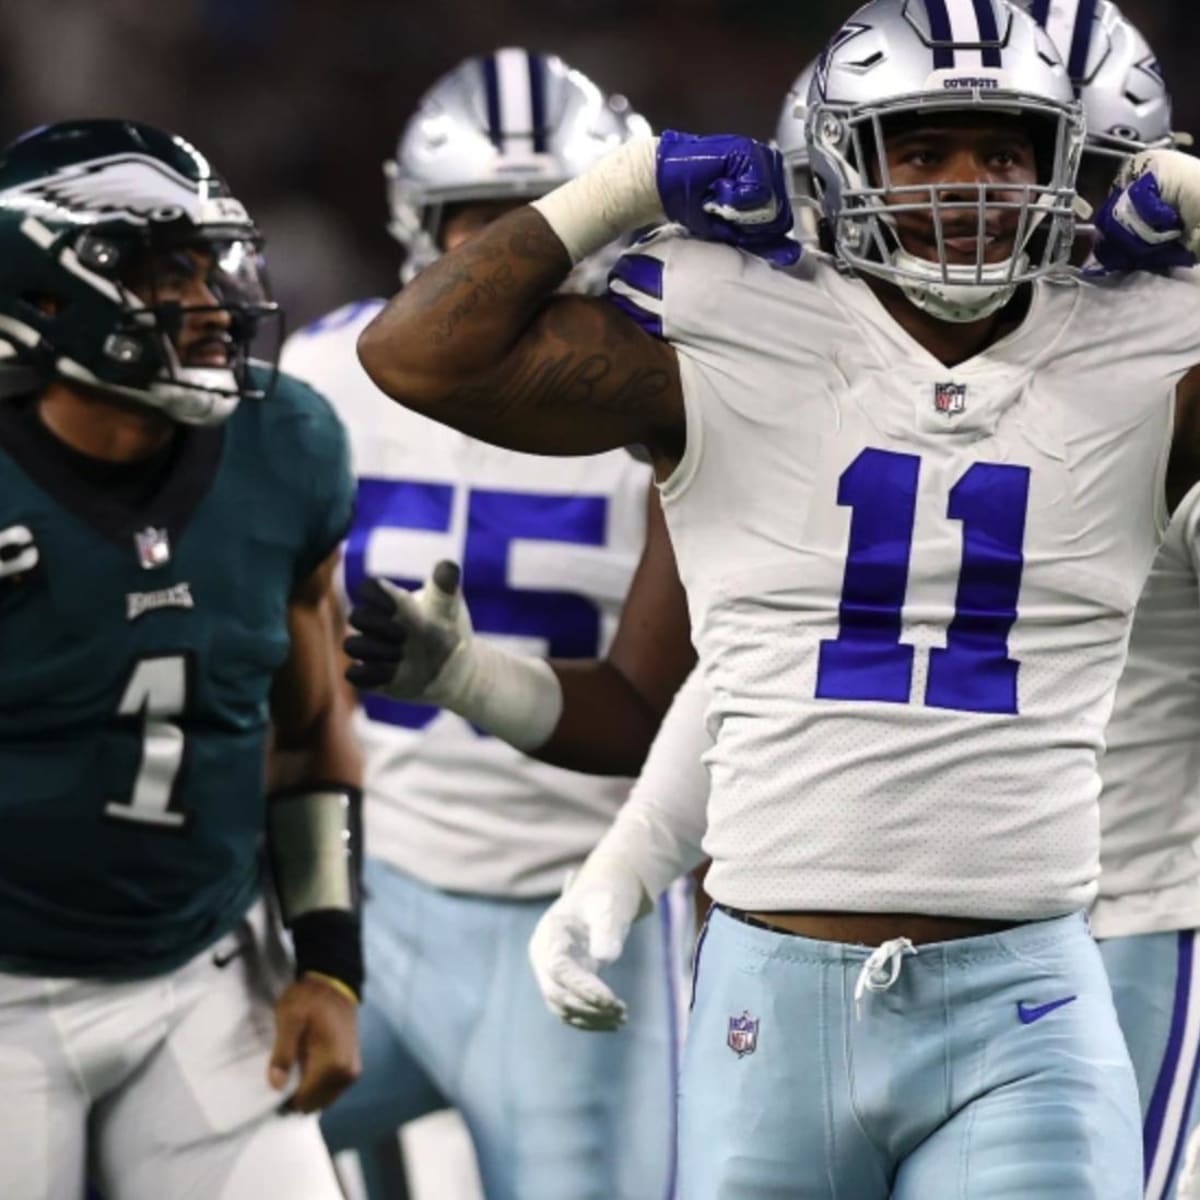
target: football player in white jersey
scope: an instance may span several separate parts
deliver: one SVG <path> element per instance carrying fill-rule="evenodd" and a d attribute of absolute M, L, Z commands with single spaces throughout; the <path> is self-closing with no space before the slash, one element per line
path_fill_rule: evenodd
<path fill-rule="evenodd" d="M 1154 1199 L 1200 1194 L 1200 1176 L 1184 1177 L 1185 1145 L 1198 1120 L 1194 1098 L 1200 1018 L 1195 989 L 1194 936 L 1200 920 L 1200 871 L 1194 844 L 1200 831 L 1191 771 L 1200 701 L 1187 651 L 1196 595 L 1200 491 L 1192 491 L 1181 504 L 1172 496 L 1175 514 L 1137 610 L 1127 664 L 1106 738 L 1099 896 L 1090 916 L 1110 978 L 1119 1020 L 1133 1059 L 1143 1108 L 1146 1194 Z M 678 764 L 696 760 L 711 743 L 694 718 L 704 694 L 697 679 L 678 695 L 630 802 L 566 895 L 542 920 L 531 948 L 534 965 L 550 1006 L 574 1024 L 605 1029 L 624 1016 L 624 1005 L 592 971 L 618 953 L 628 925 L 668 880 L 700 860 L 708 782 L 704 772 L 680 772 Z M 1185 140 L 1171 131 L 1171 103 L 1157 59 L 1141 34 L 1111 3 L 1025 4 L 1049 29 L 1076 83 L 1089 127 L 1079 185 L 1092 207 L 1099 208 L 1118 168 L 1137 152 Z M 585 981 L 574 970 L 582 964 L 591 975 Z"/>
<path fill-rule="evenodd" d="M 1106 199 L 1117 171 L 1131 156 L 1151 148 L 1169 148 L 1192 141 L 1171 131 L 1172 107 L 1161 64 L 1142 34 L 1111 0 L 1017 0 L 1045 29 L 1059 51 L 1083 104 L 1089 135 L 1077 182 L 1078 193 L 1097 211 Z"/>
<path fill-rule="evenodd" d="M 392 301 L 359 338 L 360 356 L 375 382 L 406 405 L 480 437 L 525 450 L 578 455 L 638 442 L 653 455 L 711 701 L 710 889 L 718 904 L 703 947 L 682 1086 L 681 1189 L 685 1196 L 1138 1197 L 1142 1187 L 1137 1091 L 1101 962 L 1081 915 L 1097 891 L 1099 754 L 1135 604 L 1164 525 L 1162 490 L 1176 397 L 1190 429 L 1200 325 L 1191 285 L 1151 275 L 1083 282 L 1061 276 L 1073 242 L 1074 181 L 1085 129 L 1066 71 L 1037 23 L 999 0 L 874 0 L 842 27 L 821 61 L 809 123 L 833 254 L 775 271 L 762 259 L 793 263 L 780 159 L 749 140 L 666 135 L 619 150 L 569 185 L 499 220 Z M 618 234 L 664 216 L 680 224 L 626 255 L 622 278 L 639 291 L 640 323 L 592 300 L 552 296 L 573 263 Z M 1163 241 L 1200 242 L 1200 187 L 1171 151 L 1155 151 L 1138 169 L 1185 218 Z M 492 678 L 476 709 L 506 705 L 510 722 L 541 731 L 562 698 L 547 674 L 541 688 Z M 448 639 L 435 690 L 471 693 L 463 637 Z M 1176 471 L 1194 475 L 1197 447 L 1189 436 L 1176 444 Z"/>
<path fill-rule="evenodd" d="M 610 823 L 629 789 L 628 779 L 588 777 L 532 760 L 453 714 L 367 695 L 358 725 L 366 751 L 367 891 L 365 942 L 371 977 L 360 1018 L 364 1074 L 347 1105 L 335 1105 L 322 1125 L 332 1148 L 362 1147 L 399 1123 L 450 1103 L 460 1109 L 471 1131 L 488 1199 L 667 1197 L 672 1189 L 677 984 L 671 909 L 646 925 L 622 970 L 622 983 L 640 996 L 639 1015 L 613 1040 L 588 1039 L 560 1026 L 544 1009 L 526 963 L 526 946 L 537 920 Z M 324 388 L 348 427 L 359 485 L 356 521 L 348 540 L 346 585 L 352 595 L 368 575 L 392 580 L 368 586 L 385 599 L 398 584 L 422 578 L 440 558 L 457 558 L 482 644 L 567 660 L 556 666 L 568 683 L 602 688 L 621 744 L 640 743 L 640 752 L 615 757 L 602 746 L 582 765 L 613 775 L 635 771 L 672 692 L 641 691 L 641 679 L 681 678 L 693 660 L 675 570 L 644 569 L 674 592 L 642 599 L 651 619 L 612 638 L 645 540 L 648 519 L 662 522 L 647 466 L 623 450 L 565 461 L 495 449 L 413 413 L 398 424 L 355 358 L 354 342 L 384 302 L 348 306 L 294 337 L 283 351 L 287 370 Z M 611 99 L 556 58 L 510 48 L 463 62 L 428 91 L 388 166 L 393 232 L 406 247 L 405 282 L 501 214 L 555 187 L 646 126 L 619 97 Z M 613 257 L 580 270 L 600 284 Z M 527 668 L 536 683 L 547 666 L 530 657 Z"/>
<path fill-rule="evenodd" d="M 1176 511 L 1138 607 L 1126 665 L 1106 739 L 1102 800 L 1102 872 L 1092 922 L 1113 988 L 1117 1009 L 1138 1077 L 1143 1111 L 1147 1198 L 1199 1195 L 1196 1179 L 1188 1187 L 1180 1177 L 1186 1140 L 1196 1126 L 1195 1097 L 1200 1019 L 1196 930 L 1200 925 L 1200 863 L 1196 850 L 1200 827 L 1200 799 L 1195 760 L 1200 738 L 1200 674 L 1196 657 L 1200 563 L 1200 489 L 1193 489 Z"/>
<path fill-rule="evenodd" d="M 1200 701 L 1195 658 L 1198 586 L 1200 489 L 1172 498 L 1173 517 L 1136 611 L 1127 661 L 1106 735 L 1107 751 L 1102 763 L 1100 886 L 1090 918 L 1113 989 L 1116 1008 L 1137 1075 L 1143 1115 L 1144 1168 L 1147 1200 L 1200 1195 L 1200 1179 L 1183 1180 L 1184 1146 L 1199 1122 L 1193 1094 L 1200 1057 L 1200 991 L 1194 937 L 1200 922 L 1200 808 L 1194 762 L 1200 731 Z M 1079 188 L 1093 204 L 1117 165 L 1143 149 L 1173 145 L 1170 98 L 1158 59 L 1139 31 L 1111 4 L 1069 0 L 1028 4 L 1062 50 L 1085 107 L 1090 132 Z"/>

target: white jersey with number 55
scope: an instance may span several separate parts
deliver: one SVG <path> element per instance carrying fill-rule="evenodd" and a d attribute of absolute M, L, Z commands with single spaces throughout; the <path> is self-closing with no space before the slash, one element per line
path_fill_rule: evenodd
<path fill-rule="evenodd" d="M 322 390 L 347 427 L 358 486 L 355 520 L 345 550 L 346 591 L 351 592 L 366 575 L 382 575 L 408 587 L 418 587 L 441 558 L 463 565 L 463 588 L 477 635 L 525 653 L 587 659 L 605 652 L 644 543 L 649 470 L 624 451 L 586 458 L 558 459 L 499 450 L 391 403 L 364 374 L 354 350 L 359 333 L 383 304 L 374 300 L 339 310 L 291 338 L 283 351 L 286 369 Z M 581 775 L 536 762 L 449 712 L 365 695 L 358 725 L 367 758 L 368 852 L 436 887 L 485 895 L 531 897 L 553 894 L 604 833 L 629 790 L 629 781 Z"/>
<path fill-rule="evenodd" d="M 689 603 L 717 732 L 705 848 L 715 862 L 706 884 L 715 899 L 742 909 L 904 912 L 1008 920 L 1047 918 L 1091 903 L 1098 873 L 1097 760 L 1126 646 L 1130 618 L 1164 525 L 1161 497 L 1175 383 L 1200 357 L 1200 309 L 1191 286 L 1156 277 L 1037 284 L 1020 328 L 972 360 L 947 368 L 907 335 L 866 286 L 815 254 L 787 273 L 733 249 L 665 232 L 634 248 L 617 270 L 613 298 L 678 350 L 688 423 L 686 456 L 663 488 L 664 507 Z"/>

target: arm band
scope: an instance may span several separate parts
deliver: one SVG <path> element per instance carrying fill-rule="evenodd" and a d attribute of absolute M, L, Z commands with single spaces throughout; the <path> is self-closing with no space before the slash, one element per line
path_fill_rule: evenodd
<path fill-rule="evenodd" d="M 360 996 L 364 978 L 360 920 L 362 852 L 361 791 L 348 785 L 334 784 L 290 789 L 268 796 L 267 841 L 271 875 L 285 926 L 291 931 L 296 954 L 298 976 L 310 971 L 336 978 Z"/>

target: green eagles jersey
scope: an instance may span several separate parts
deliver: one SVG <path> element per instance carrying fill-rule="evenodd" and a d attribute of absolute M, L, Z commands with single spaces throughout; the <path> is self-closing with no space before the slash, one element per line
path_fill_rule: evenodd
<path fill-rule="evenodd" d="M 288 651 L 287 607 L 297 585 L 334 549 L 350 521 L 353 491 L 344 434 L 330 407 L 306 386 L 282 376 L 267 400 L 243 402 L 223 426 L 190 430 L 151 500 L 134 511 L 65 466 L 11 401 L 0 405 L 0 947 L 0 970 L 46 975 L 132 977 L 159 974 L 187 960 L 235 924 L 258 893 L 269 688 Z"/>

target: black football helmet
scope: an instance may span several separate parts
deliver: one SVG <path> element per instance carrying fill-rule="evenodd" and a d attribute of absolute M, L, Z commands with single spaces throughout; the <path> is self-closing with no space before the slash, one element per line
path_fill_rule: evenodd
<path fill-rule="evenodd" d="M 159 409 L 178 422 L 195 425 L 215 424 L 227 418 L 241 399 L 255 395 L 248 370 L 250 347 L 265 320 L 274 320 L 276 349 L 282 332 L 278 306 L 271 300 L 261 257 L 262 238 L 244 208 L 198 150 L 182 138 L 138 122 L 102 119 L 65 122 L 36 129 L 11 144 L 0 156 L 0 364 L 33 370 L 41 381 L 55 378 Z M 214 333 L 225 347 L 225 364 L 189 365 L 175 344 L 185 320 L 204 313 L 223 314 Z M 185 304 L 158 283 L 165 268 L 200 276 L 192 292 L 205 302 Z"/>

